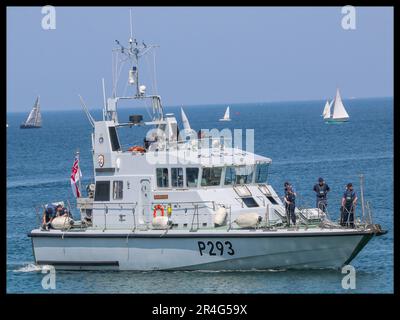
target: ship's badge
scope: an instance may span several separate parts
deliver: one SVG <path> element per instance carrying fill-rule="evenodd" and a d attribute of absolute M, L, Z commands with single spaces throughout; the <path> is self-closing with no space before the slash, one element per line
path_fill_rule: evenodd
<path fill-rule="evenodd" d="M 103 167 L 104 163 L 104 156 L 103 155 L 99 155 L 98 158 L 98 165 L 101 167 Z"/>

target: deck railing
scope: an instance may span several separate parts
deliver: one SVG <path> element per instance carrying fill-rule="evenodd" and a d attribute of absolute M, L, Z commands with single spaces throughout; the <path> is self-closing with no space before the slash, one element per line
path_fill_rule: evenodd
<path fill-rule="evenodd" d="M 197 231 L 199 228 L 199 213 L 201 209 L 207 209 L 215 211 L 218 204 L 214 201 L 195 201 L 177 202 L 171 201 L 165 202 L 159 201 L 155 201 L 148 204 L 144 204 L 140 205 L 141 208 L 147 211 L 146 217 L 152 216 L 150 215 L 156 205 L 161 205 L 166 209 L 173 206 L 175 210 L 182 210 L 191 211 L 193 216 L 192 218 L 191 231 Z M 103 230 L 107 230 L 108 226 L 107 215 L 109 211 L 118 210 L 126 210 L 132 212 L 133 222 L 132 230 L 134 230 L 138 227 L 142 227 L 149 229 L 153 221 L 145 221 L 141 224 L 137 224 L 137 220 L 135 216 L 137 207 L 139 207 L 138 203 L 120 202 L 92 202 L 79 204 L 79 208 L 83 210 L 91 209 L 94 210 L 104 210 L 104 226 Z M 177 208 L 178 204 L 179 206 L 186 206 L 183 208 Z"/>

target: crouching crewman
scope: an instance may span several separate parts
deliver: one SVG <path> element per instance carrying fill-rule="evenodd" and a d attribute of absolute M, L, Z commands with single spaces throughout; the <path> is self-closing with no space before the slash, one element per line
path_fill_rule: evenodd
<path fill-rule="evenodd" d="M 48 230 L 51 228 L 51 224 L 52 220 L 56 217 L 56 206 L 55 206 L 52 204 L 47 204 L 46 206 L 45 204 L 42 220 L 42 229 L 47 230 Z"/>

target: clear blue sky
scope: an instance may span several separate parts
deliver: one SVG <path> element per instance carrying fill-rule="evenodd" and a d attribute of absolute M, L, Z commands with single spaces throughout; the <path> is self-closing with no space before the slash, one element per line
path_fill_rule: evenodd
<path fill-rule="evenodd" d="M 157 62 L 157 87 L 165 105 L 185 105 L 318 99 L 333 97 L 336 87 L 340 88 L 343 97 L 366 97 L 393 96 L 393 8 L 356 7 L 356 30 L 344 30 L 341 26 L 342 13 L 340 7 L 300 8 L 259 7 L 239 8 L 194 8 L 184 7 L 140 8 L 132 7 L 135 35 L 139 40 L 160 45 L 156 52 Z M 56 30 L 43 30 L 41 26 L 42 15 L 40 7 L 8 7 L 7 12 L 7 112 L 28 111 L 34 103 L 36 95 L 41 94 L 42 110 L 57 110 L 80 109 L 78 94 L 82 94 L 90 108 L 102 108 L 101 77 L 105 78 L 108 94 L 111 90 L 111 51 L 117 39 L 126 44 L 129 36 L 129 7 L 108 7 L 88 8 L 56 7 Z M 145 83 L 149 89 L 152 83 Z"/>

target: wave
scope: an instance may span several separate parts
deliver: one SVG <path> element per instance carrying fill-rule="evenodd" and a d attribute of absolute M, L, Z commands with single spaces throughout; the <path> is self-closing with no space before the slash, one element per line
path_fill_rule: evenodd
<path fill-rule="evenodd" d="M 173 272 L 198 273 L 260 273 L 279 272 L 284 272 L 288 271 L 288 269 L 282 268 L 280 269 L 257 269 L 237 270 L 223 270 L 225 269 L 218 270 L 201 270 L 203 269 L 195 270 L 184 270 L 180 271 L 178 270 Z"/>
<path fill-rule="evenodd" d="M 21 181 L 7 181 L 7 189 L 26 188 L 26 187 L 33 188 L 46 186 L 51 187 L 62 184 L 63 185 L 69 185 L 71 181 L 67 178 L 60 178 L 58 179 L 44 179 L 40 180 L 34 179 L 29 179 Z M 84 181 L 86 180 L 82 180 L 82 185 L 86 185 L 86 184 L 90 183 L 90 180 Z"/>
<path fill-rule="evenodd" d="M 31 263 L 28 264 L 23 266 L 18 269 L 12 271 L 17 272 L 26 273 L 33 272 L 40 272 L 43 270 L 48 270 L 53 267 L 46 265 L 39 265 L 41 266 Z"/>

